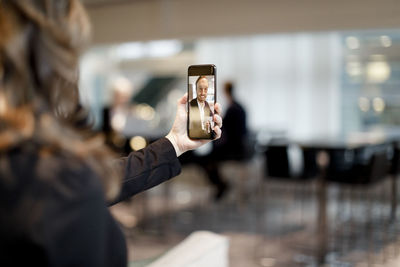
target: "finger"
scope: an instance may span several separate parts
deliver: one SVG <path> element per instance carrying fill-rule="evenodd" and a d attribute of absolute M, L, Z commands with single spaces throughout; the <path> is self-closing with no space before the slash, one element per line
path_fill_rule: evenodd
<path fill-rule="evenodd" d="M 186 93 L 178 100 L 178 104 L 186 104 L 187 102 L 187 93 Z"/>
<path fill-rule="evenodd" d="M 187 95 L 187 93 L 185 93 L 181 98 L 177 100 L 178 115 L 179 114 L 184 114 L 186 111 Z"/>
<path fill-rule="evenodd" d="M 213 139 L 215 140 L 220 138 L 222 133 L 221 129 L 219 128 L 221 127 L 215 126 L 214 129 L 215 134 L 216 132 L 216 137 Z"/>
<path fill-rule="evenodd" d="M 217 125 L 218 126 L 221 128 L 222 126 L 222 118 L 218 115 L 214 115 L 214 121 Z"/>
<path fill-rule="evenodd" d="M 220 104 L 218 103 L 216 103 L 215 106 L 215 110 L 217 114 L 221 114 L 222 112 L 222 108 Z"/>

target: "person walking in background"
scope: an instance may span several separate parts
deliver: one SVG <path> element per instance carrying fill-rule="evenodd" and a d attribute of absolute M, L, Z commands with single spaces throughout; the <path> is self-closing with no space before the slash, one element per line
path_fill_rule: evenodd
<path fill-rule="evenodd" d="M 187 136 L 186 94 L 179 100 L 175 121 L 169 134 L 141 150 L 130 154 L 126 157 L 115 161 L 115 154 L 107 148 L 101 135 L 95 135 L 88 127 L 82 128 L 82 123 L 88 115 L 79 105 L 78 80 L 78 70 L 79 54 L 87 42 L 90 32 L 88 17 L 81 3 L 77 0 L 1 0 L 0 5 L 0 262 L 2 266 L 37 266 L 118 267 L 127 266 L 127 250 L 124 235 L 106 207 L 161 183 L 179 174 L 181 167 L 177 157 L 185 152 L 205 144 L 211 140 L 190 140 Z M 216 138 L 220 138 L 222 121 L 219 114 L 222 108 L 216 103 L 214 117 Z"/>
<path fill-rule="evenodd" d="M 218 200 L 222 198 L 228 190 L 229 186 L 225 180 L 221 177 L 220 170 L 220 162 L 228 160 L 242 160 L 246 158 L 248 149 L 247 144 L 248 134 L 246 118 L 246 113 L 242 105 L 237 102 L 234 96 L 234 86 L 232 82 L 226 82 L 224 85 L 224 92 L 227 98 L 228 106 L 226 113 L 223 119 L 223 131 L 220 139 L 213 143 L 213 149 L 211 153 L 203 159 L 204 163 L 203 166 L 207 173 L 207 176 L 210 181 L 216 188 L 215 199 Z"/>
<path fill-rule="evenodd" d="M 127 137 L 124 136 L 123 132 L 127 124 L 127 122 L 134 112 L 134 105 L 130 102 L 134 92 L 133 84 L 126 78 L 122 77 L 119 77 L 113 81 L 111 88 L 112 92 L 110 104 L 104 107 L 102 113 L 102 126 L 101 130 L 105 137 L 105 141 L 108 146 L 117 153 L 125 155 L 130 152 L 130 149 Z"/>
<path fill-rule="evenodd" d="M 243 159 L 246 155 L 248 131 L 247 128 L 247 122 L 246 113 L 242 105 L 235 99 L 234 94 L 234 87 L 233 83 L 228 81 L 224 85 L 224 92 L 227 99 L 228 105 L 225 115 L 223 119 L 224 131 L 221 137 L 218 141 L 214 143 L 214 153 L 216 153 L 222 157 L 225 157 L 229 159 Z"/>

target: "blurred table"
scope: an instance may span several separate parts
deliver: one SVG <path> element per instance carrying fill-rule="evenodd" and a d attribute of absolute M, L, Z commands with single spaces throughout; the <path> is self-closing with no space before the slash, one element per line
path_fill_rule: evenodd
<path fill-rule="evenodd" d="M 342 169 L 351 168 L 351 166 L 354 162 L 356 160 L 362 161 L 369 156 L 368 150 L 375 151 L 373 150 L 382 149 L 393 142 L 392 138 L 388 139 L 382 138 L 363 138 L 359 140 L 353 139 L 318 139 L 295 141 L 293 141 L 303 149 L 309 149 L 317 152 L 317 163 L 320 169 L 317 192 L 318 196 L 317 213 L 317 231 L 318 237 L 317 260 L 319 265 L 324 265 L 327 252 L 328 238 L 327 203 L 327 177 L 328 171 L 335 171 L 335 169 Z"/>

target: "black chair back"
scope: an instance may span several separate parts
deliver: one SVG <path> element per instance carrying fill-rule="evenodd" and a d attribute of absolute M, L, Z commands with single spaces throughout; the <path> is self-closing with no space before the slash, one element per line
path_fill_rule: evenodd
<path fill-rule="evenodd" d="M 352 166 L 351 169 L 339 172 L 333 173 L 328 173 L 328 180 L 334 182 L 346 184 L 363 185 L 371 184 L 383 179 L 388 172 L 388 162 L 387 155 L 385 151 L 377 151 L 372 155 L 367 163 L 362 163 L 355 161 Z"/>
<path fill-rule="evenodd" d="M 393 175 L 395 175 L 399 174 L 400 170 L 400 148 L 398 143 L 396 142 L 395 141 L 392 145 L 392 157 L 390 161 L 389 173 Z"/>
<path fill-rule="evenodd" d="M 383 152 L 380 152 L 373 155 L 371 161 L 371 171 L 369 179 L 365 182 L 373 183 L 376 182 L 385 178 L 388 173 L 389 166 L 388 163 L 387 154 Z"/>
<path fill-rule="evenodd" d="M 269 146 L 265 152 L 266 160 L 266 177 L 285 178 L 307 179 L 316 177 L 318 173 L 318 167 L 316 161 L 316 151 L 312 149 L 302 149 L 298 159 L 301 162 L 295 161 L 300 164 L 301 164 L 301 168 L 290 168 L 294 165 L 294 161 L 289 155 L 289 150 L 295 148 L 298 153 L 299 146 L 290 147 L 290 145 L 282 144 L 274 144 Z"/>
<path fill-rule="evenodd" d="M 270 145 L 272 146 L 268 146 L 267 150 L 265 151 L 266 161 L 266 177 L 286 178 L 290 177 L 289 158 L 287 149 L 287 145 Z"/>

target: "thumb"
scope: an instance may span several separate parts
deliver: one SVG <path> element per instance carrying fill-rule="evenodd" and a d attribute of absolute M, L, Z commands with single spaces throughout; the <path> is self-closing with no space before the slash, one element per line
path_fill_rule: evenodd
<path fill-rule="evenodd" d="M 187 103 L 187 93 L 185 93 L 178 101 L 178 105 L 185 104 Z"/>
<path fill-rule="evenodd" d="M 187 97 L 187 93 L 186 93 L 177 101 L 178 107 L 178 109 L 186 110 Z"/>

